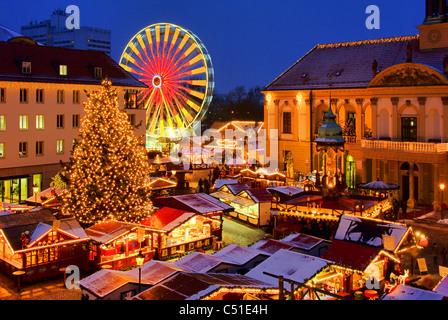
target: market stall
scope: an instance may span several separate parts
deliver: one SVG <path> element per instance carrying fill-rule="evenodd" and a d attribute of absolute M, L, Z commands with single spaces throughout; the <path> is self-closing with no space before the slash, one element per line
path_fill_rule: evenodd
<path fill-rule="evenodd" d="M 163 259 L 177 254 L 211 246 L 213 242 L 213 237 L 214 231 L 221 229 L 221 220 L 208 217 L 209 216 L 168 207 L 163 207 L 141 222 L 142 225 L 161 230 L 164 232 L 158 240 L 158 245 L 156 251 L 156 258 Z"/>
<path fill-rule="evenodd" d="M 164 232 L 160 230 L 153 229 L 133 224 L 110 220 L 95 224 L 85 230 L 91 240 L 89 254 L 89 259 L 93 268 L 100 267 L 107 264 L 112 266 L 113 270 L 136 265 L 136 257 L 141 251 L 147 261 L 152 259 L 159 243 L 159 239 Z"/>

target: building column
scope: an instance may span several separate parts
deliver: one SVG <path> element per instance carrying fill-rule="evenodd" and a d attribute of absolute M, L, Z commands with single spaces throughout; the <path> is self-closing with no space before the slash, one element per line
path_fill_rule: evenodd
<path fill-rule="evenodd" d="M 355 117 L 356 125 L 356 140 L 359 141 L 363 138 L 364 134 L 364 129 L 362 111 L 362 104 L 364 99 L 360 98 L 357 98 L 356 101 L 356 119 Z"/>
<path fill-rule="evenodd" d="M 399 98 L 397 97 L 393 97 L 391 98 L 392 106 L 392 118 L 391 116 L 392 122 L 392 140 L 400 140 L 399 125 L 400 120 L 398 116 L 398 108 Z"/>
<path fill-rule="evenodd" d="M 424 142 L 426 142 L 426 112 L 425 108 L 426 102 L 426 97 L 418 97 L 419 107 L 419 113 L 417 129 L 417 141 Z"/>
<path fill-rule="evenodd" d="M 433 172 L 434 178 L 433 176 L 434 184 L 434 193 L 433 210 L 436 211 L 441 211 L 440 192 L 439 187 L 440 179 L 439 181 L 440 168 L 440 164 L 434 164 L 433 167 Z"/>
<path fill-rule="evenodd" d="M 367 159 L 363 159 L 362 162 L 362 183 L 366 183 L 368 182 L 367 179 Z"/>
<path fill-rule="evenodd" d="M 376 181 L 378 177 L 378 166 L 377 168 L 378 160 L 376 159 L 372 159 L 372 181 Z"/>
<path fill-rule="evenodd" d="M 443 123 L 442 142 L 448 142 L 448 96 L 441 97 L 443 106 L 442 116 L 443 120 L 442 118 Z"/>
<path fill-rule="evenodd" d="M 371 108 L 372 116 L 371 114 L 372 124 L 372 138 L 374 139 L 378 139 L 377 132 L 378 132 L 377 123 L 377 119 L 378 115 L 377 112 L 377 108 L 378 98 L 374 97 L 370 99 L 371 103 Z"/>
<path fill-rule="evenodd" d="M 388 160 L 384 160 L 386 161 L 383 161 L 384 167 L 384 182 L 386 183 L 390 183 L 389 180 L 389 167 Z"/>
<path fill-rule="evenodd" d="M 407 205 L 411 208 L 415 208 L 417 204 L 417 201 L 415 200 L 414 185 L 415 187 L 414 172 L 414 162 L 410 162 L 409 175 L 409 198 L 407 202 Z"/>

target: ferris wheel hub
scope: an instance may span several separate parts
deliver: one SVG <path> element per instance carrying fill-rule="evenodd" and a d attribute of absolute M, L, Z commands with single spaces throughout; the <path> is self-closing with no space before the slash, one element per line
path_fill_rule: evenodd
<path fill-rule="evenodd" d="M 152 79 L 152 86 L 155 88 L 160 88 L 162 85 L 162 77 L 159 75 L 154 75 Z"/>

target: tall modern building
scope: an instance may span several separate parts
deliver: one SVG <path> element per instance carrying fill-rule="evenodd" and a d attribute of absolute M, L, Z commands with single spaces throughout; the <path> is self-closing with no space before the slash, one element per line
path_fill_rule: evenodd
<path fill-rule="evenodd" d="M 111 30 L 82 26 L 78 29 L 67 29 L 66 24 L 67 15 L 64 10 L 58 9 L 51 14 L 50 19 L 44 20 L 40 22 L 31 22 L 27 25 L 21 26 L 21 32 L 23 35 L 31 38 L 43 45 L 59 47 L 85 50 L 100 51 L 110 55 L 111 51 Z"/>

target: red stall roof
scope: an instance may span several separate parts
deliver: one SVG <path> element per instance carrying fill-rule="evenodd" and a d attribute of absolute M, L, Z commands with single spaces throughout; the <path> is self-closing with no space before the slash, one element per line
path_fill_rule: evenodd
<path fill-rule="evenodd" d="M 154 228 L 169 231 L 181 224 L 183 222 L 196 215 L 196 213 L 190 212 L 169 207 L 163 207 L 147 218 L 142 221 L 141 224 Z"/>

